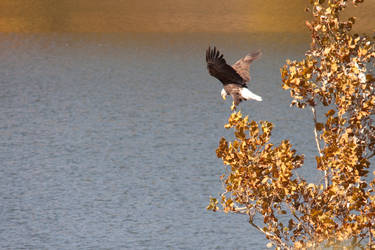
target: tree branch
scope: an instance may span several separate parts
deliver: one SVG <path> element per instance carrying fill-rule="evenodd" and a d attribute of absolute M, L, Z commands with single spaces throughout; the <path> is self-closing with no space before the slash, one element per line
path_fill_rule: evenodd
<path fill-rule="evenodd" d="M 290 250 L 291 248 L 285 244 L 282 240 L 273 234 L 268 232 L 264 230 L 258 226 L 257 226 L 250 218 L 249 223 L 259 231 L 266 235 L 272 240 L 279 246 L 283 249 L 286 250 Z"/>
<path fill-rule="evenodd" d="M 314 131 L 315 139 L 317 147 L 319 154 L 320 157 L 324 156 L 323 155 L 321 149 L 320 142 L 318 137 L 317 128 L 316 130 L 317 124 L 317 120 L 316 111 L 314 106 L 311 107 L 312 110 L 314 122 Z M 328 171 L 326 170 L 324 170 L 325 180 L 325 186 L 328 187 L 329 181 L 328 175 Z"/>

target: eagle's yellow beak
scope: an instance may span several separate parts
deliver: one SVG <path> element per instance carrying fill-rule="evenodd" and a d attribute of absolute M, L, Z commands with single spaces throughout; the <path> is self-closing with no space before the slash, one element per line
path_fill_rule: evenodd
<path fill-rule="evenodd" d="M 226 99 L 226 95 L 222 95 L 223 100 L 225 101 Z"/>

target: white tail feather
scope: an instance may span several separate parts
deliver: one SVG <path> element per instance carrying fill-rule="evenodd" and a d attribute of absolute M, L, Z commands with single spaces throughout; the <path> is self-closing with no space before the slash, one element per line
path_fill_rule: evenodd
<path fill-rule="evenodd" d="M 262 97 L 259 96 L 250 91 L 248 88 L 242 88 L 240 91 L 241 96 L 247 100 L 252 99 L 256 100 L 257 101 L 262 101 Z"/>

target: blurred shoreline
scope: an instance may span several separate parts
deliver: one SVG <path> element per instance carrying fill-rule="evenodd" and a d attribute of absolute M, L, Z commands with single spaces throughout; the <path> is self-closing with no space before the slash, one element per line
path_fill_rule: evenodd
<path fill-rule="evenodd" d="M 222 33 L 265 32 L 289 32 L 298 33 L 307 31 L 303 20 L 310 19 L 304 8 L 309 6 L 308 1 L 280 0 L 268 1 L 254 0 L 250 1 L 246 0 L 225 1 L 221 0 L 206 0 L 202 1 L 194 0 L 187 1 L 173 0 L 152 1 L 148 0 L 109 0 L 105 1 L 99 0 L 61 0 L 57 1 L 51 0 L 1 0 L 0 5 L 0 32 L 40 33 L 47 32 L 94 33 L 158 32 L 173 33 L 218 32 Z M 370 33 L 374 31 L 375 17 L 372 12 L 375 8 L 375 1 L 368 0 L 355 9 L 350 3 L 343 16 L 358 16 L 354 31 Z"/>

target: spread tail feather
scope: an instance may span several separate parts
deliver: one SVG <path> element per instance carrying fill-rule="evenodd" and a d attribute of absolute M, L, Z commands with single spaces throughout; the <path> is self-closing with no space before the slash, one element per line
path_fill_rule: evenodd
<path fill-rule="evenodd" d="M 247 100 L 253 99 L 257 101 L 262 101 L 262 97 L 259 96 L 250 91 L 248 88 L 242 88 L 240 92 L 241 96 Z"/>

